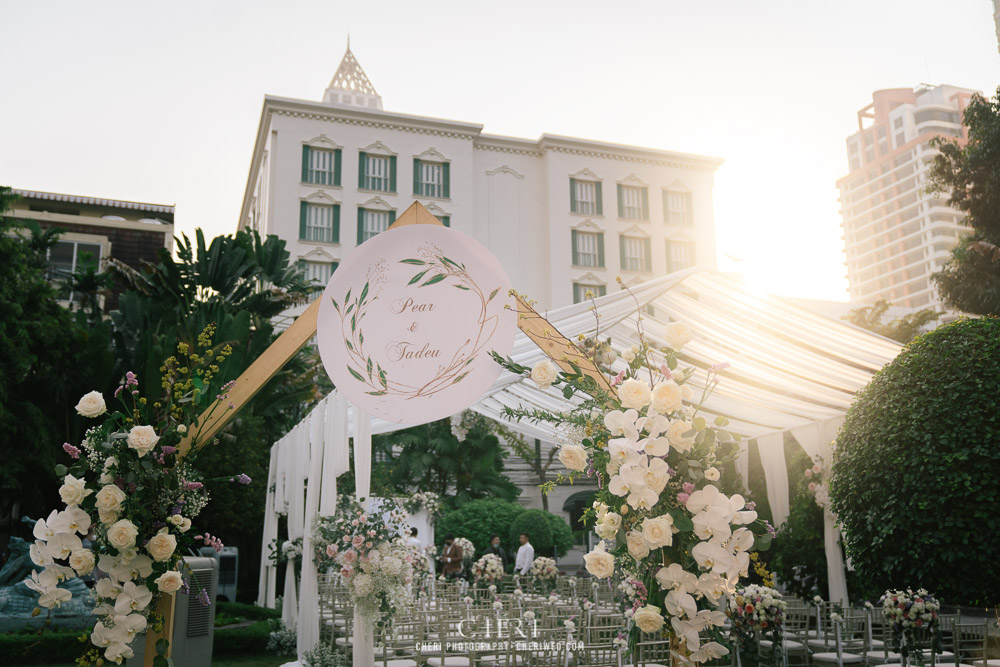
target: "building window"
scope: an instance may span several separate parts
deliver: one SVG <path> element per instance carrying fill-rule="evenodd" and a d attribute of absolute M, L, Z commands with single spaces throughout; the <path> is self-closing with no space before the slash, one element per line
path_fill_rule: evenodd
<path fill-rule="evenodd" d="M 307 282 L 314 283 L 325 287 L 329 281 L 338 266 L 338 262 L 323 262 L 303 260 L 297 262 L 299 268 Z M 321 290 L 313 293 L 310 297 L 312 301 L 323 295 Z"/>
<path fill-rule="evenodd" d="M 667 273 L 670 273 L 682 270 L 690 267 L 696 265 L 695 246 L 694 242 L 676 241 L 671 241 L 667 240 L 666 245 Z"/>
<path fill-rule="evenodd" d="M 570 178 L 571 212 L 588 215 L 603 215 L 602 186 L 601 181 L 584 181 Z"/>
<path fill-rule="evenodd" d="M 382 192 L 396 192 L 396 157 L 368 154 L 364 152 L 359 152 L 359 188 Z"/>
<path fill-rule="evenodd" d="M 573 291 L 574 303 L 580 303 L 590 298 L 587 294 L 588 292 L 592 293 L 595 298 L 607 295 L 606 294 L 606 285 L 573 283 Z"/>
<path fill-rule="evenodd" d="M 414 192 L 415 196 L 450 198 L 450 163 L 429 162 L 414 158 Z"/>
<path fill-rule="evenodd" d="M 300 240 L 313 242 L 328 243 L 339 243 L 340 205 L 316 204 L 302 201 L 300 205 Z"/>
<path fill-rule="evenodd" d="M 633 237 L 624 235 L 620 235 L 620 251 L 621 269 L 629 271 L 640 271 L 647 272 L 651 271 L 651 242 L 649 238 Z"/>
<path fill-rule="evenodd" d="M 435 217 L 446 227 L 450 227 L 450 216 L 446 215 L 436 215 Z"/>
<path fill-rule="evenodd" d="M 390 211 L 358 208 L 358 215 L 357 242 L 358 245 L 380 233 L 387 230 L 390 225 L 395 221 L 395 211 Z"/>
<path fill-rule="evenodd" d="M 308 146 L 303 146 L 302 165 L 302 182 L 311 184 L 339 186 L 341 182 L 341 150 L 318 149 Z"/>
<path fill-rule="evenodd" d="M 692 193 L 666 190 L 664 193 L 664 203 L 665 221 L 670 224 L 689 225 L 693 223 L 692 206 Z"/>
<path fill-rule="evenodd" d="M 626 186 L 618 184 L 618 207 L 619 218 L 633 220 L 649 220 L 648 190 L 644 187 Z"/>
<path fill-rule="evenodd" d="M 75 295 L 68 282 L 78 270 L 92 267 L 97 273 L 102 257 L 102 246 L 98 244 L 74 241 L 67 241 L 59 240 L 49 249 L 48 256 L 49 261 L 48 274 L 49 280 L 59 282 L 58 289 L 58 297 L 62 300 L 73 301 Z"/>
<path fill-rule="evenodd" d="M 604 253 L 604 233 L 597 233 L 583 232 L 571 230 L 572 252 L 572 262 L 574 266 L 603 268 L 605 264 Z"/>

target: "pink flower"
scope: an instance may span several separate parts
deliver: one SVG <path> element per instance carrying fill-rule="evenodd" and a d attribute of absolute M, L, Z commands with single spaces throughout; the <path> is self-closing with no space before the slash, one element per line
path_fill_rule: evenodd
<path fill-rule="evenodd" d="M 352 526 L 357 526 L 359 522 L 356 519 L 352 521 Z"/>
<path fill-rule="evenodd" d="M 661 373 L 665 379 L 671 379 L 672 375 L 671 371 L 666 364 L 662 364 L 659 369 Z"/>
<path fill-rule="evenodd" d="M 360 548 L 365 542 L 365 537 L 361 535 L 355 535 L 351 541 L 352 545 L 356 548 Z"/>
<path fill-rule="evenodd" d="M 338 550 L 336 544 L 328 544 L 326 548 L 326 553 L 328 557 L 333 558 L 337 554 Z"/>
<path fill-rule="evenodd" d="M 366 514 L 361 514 L 360 519 L 360 521 L 364 522 L 367 521 L 368 517 L 368 515 Z"/>
<path fill-rule="evenodd" d="M 350 578 L 353 573 L 353 569 L 348 566 L 344 566 L 341 571 L 341 576 L 344 578 Z"/>
<path fill-rule="evenodd" d="M 344 535 L 342 538 L 343 543 L 344 542 L 348 542 L 350 541 L 350 537 L 348 535 Z"/>
<path fill-rule="evenodd" d="M 357 552 L 351 549 L 349 549 L 343 553 L 342 559 L 345 564 L 349 565 L 354 563 L 357 559 Z"/>
<path fill-rule="evenodd" d="M 814 475 L 812 469 L 806 469 L 804 473 L 805 478 L 810 478 Z"/>
<path fill-rule="evenodd" d="M 815 482 L 810 482 L 808 486 L 809 491 L 814 493 L 817 487 L 817 486 Z"/>
<path fill-rule="evenodd" d="M 678 502 L 685 505 L 690 496 L 688 493 L 678 493 L 677 498 Z"/>
<path fill-rule="evenodd" d="M 695 484 L 688 482 L 682 484 L 683 493 L 691 494 L 695 488 Z"/>
<path fill-rule="evenodd" d="M 368 532 L 368 536 L 370 537 L 374 537 L 376 533 L 376 531 L 374 530 L 369 530 Z"/>
<path fill-rule="evenodd" d="M 373 543 L 370 541 L 369 541 L 365 543 L 366 548 L 370 548 L 369 549 L 373 546 Z"/>
<path fill-rule="evenodd" d="M 624 370 L 616 375 L 611 381 L 611 386 L 614 387 L 621 383 L 623 381 L 625 373 Z"/>
<path fill-rule="evenodd" d="M 81 450 L 78 448 L 68 443 L 64 443 L 62 447 L 73 459 L 79 459 Z"/>

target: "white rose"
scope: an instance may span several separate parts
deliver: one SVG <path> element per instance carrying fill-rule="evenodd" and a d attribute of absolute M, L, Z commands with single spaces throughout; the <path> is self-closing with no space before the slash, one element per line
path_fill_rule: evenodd
<path fill-rule="evenodd" d="M 669 515 L 665 515 L 655 518 L 648 518 L 644 520 L 642 527 L 642 535 L 650 548 L 655 548 L 668 546 L 672 546 L 672 532 L 673 518 Z"/>
<path fill-rule="evenodd" d="M 127 519 L 121 519 L 109 527 L 107 534 L 108 540 L 116 549 L 121 550 L 134 546 L 138 531 L 135 525 Z"/>
<path fill-rule="evenodd" d="M 155 580 L 159 591 L 166 593 L 171 593 L 175 592 L 181 588 L 183 584 L 183 579 L 180 572 L 173 570 L 168 570 Z"/>
<path fill-rule="evenodd" d="M 165 526 L 147 543 L 146 549 L 155 561 L 161 562 L 169 559 L 176 549 L 176 537 L 170 534 Z"/>
<path fill-rule="evenodd" d="M 665 326 L 664 337 L 669 347 L 676 351 L 678 351 L 693 338 L 693 333 L 690 327 L 683 323 L 677 322 L 673 322 Z"/>
<path fill-rule="evenodd" d="M 175 526 L 179 526 L 183 521 L 183 517 L 179 514 L 175 514 L 168 517 L 167 522 Z"/>
<path fill-rule="evenodd" d="M 590 553 L 584 555 L 585 565 L 588 572 L 593 576 L 600 579 L 612 577 L 614 571 L 615 560 L 612 554 L 607 553 L 602 542 Z"/>
<path fill-rule="evenodd" d="M 88 574 L 93 570 L 95 563 L 94 553 L 88 549 L 81 548 L 72 551 L 69 558 L 69 564 L 76 572 L 78 576 L 83 576 Z"/>
<path fill-rule="evenodd" d="M 651 394 L 650 387 L 646 382 L 635 379 L 627 379 L 618 387 L 618 395 L 623 407 L 640 410 L 650 402 Z"/>
<path fill-rule="evenodd" d="M 684 452 L 690 449 L 695 440 L 695 436 L 691 436 L 685 437 L 684 434 L 693 429 L 692 423 L 685 421 L 674 421 L 667 430 L 667 437 L 674 448 L 679 451 Z"/>
<path fill-rule="evenodd" d="M 99 509 L 99 516 L 100 522 L 106 525 L 111 524 L 117 521 L 119 517 L 119 511 L 108 511 Z"/>
<path fill-rule="evenodd" d="M 559 370 L 557 366 L 549 360 L 545 359 L 535 364 L 531 372 L 531 379 L 535 382 L 537 386 L 543 389 L 548 387 L 556 380 Z"/>
<path fill-rule="evenodd" d="M 636 357 L 636 353 L 630 349 L 626 349 L 621 353 L 621 357 L 626 363 L 630 364 L 634 361 Z"/>
<path fill-rule="evenodd" d="M 708 467 L 704 472 L 705 479 L 709 481 L 717 481 L 720 479 L 721 475 L 720 471 L 714 467 Z"/>
<path fill-rule="evenodd" d="M 626 536 L 626 541 L 629 553 L 636 561 L 646 557 L 649 553 L 649 548 L 646 543 L 641 532 L 632 529 Z"/>
<path fill-rule="evenodd" d="M 145 425 L 132 427 L 128 435 L 128 446 L 136 451 L 140 458 L 144 456 L 154 448 L 159 438 L 156 434 L 152 426 Z"/>
<path fill-rule="evenodd" d="M 183 533 L 187 532 L 191 527 L 192 524 L 191 519 L 184 517 L 178 527 L 178 530 Z"/>
<path fill-rule="evenodd" d="M 95 418 L 105 413 L 107 410 L 106 404 L 101 393 L 97 391 L 92 391 L 83 396 L 75 407 L 76 411 L 82 416 L 90 418 Z"/>
<path fill-rule="evenodd" d="M 64 479 L 64 483 L 59 490 L 59 494 L 62 500 L 67 506 L 81 504 L 85 498 L 94 491 L 86 488 L 86 484 L 83 478 L 77 479 L 71 474 L 67 474 Z"/>
<path fill-rule="evenodd" d="M 654 410 L 661 414 L 666 414 L 679 410 L 682 406 L 682 401 L 683 395 L 681 387 L 672 381 L 659 382 L 653 387 L 651 395 L 651 405 Z"/>
<path fill-rule="evenodd" d="M 581 472 L 586 469 L 588 461 L 586 450 L 581 445 L 568 444 L 559 448 L 558 457 L 561 463 L 568 469 Z"/>
<path fill-rule="evenodd" d="M 120 488 L 112 484 L 103 487 L 95 496 L 96 506 L 99 511 L 111 512 L 115 512 L 119 511 L 123 502 L 127 496 Z"/>
<path fill-rule="evenodd" d="M 650 633 L 656 632 L 662 628 L 664 620 L 657 607 L 650 605 L 646 605 L 635 612 L 633 619 L 636 624 L 643 632 Z"/>

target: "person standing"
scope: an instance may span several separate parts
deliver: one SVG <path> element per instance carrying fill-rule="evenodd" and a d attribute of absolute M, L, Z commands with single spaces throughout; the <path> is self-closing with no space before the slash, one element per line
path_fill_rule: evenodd
<path fill-rule="evenodd" d="M 410 531 L 410 535 L 407 539 L 407 545 L 418 549 L 422 547 L 421 542 L 418 537 L 418 530 L 416 527 L 412 527 Z"/>
<path fill-rule="evenodd" d="M 461 572 L 463 564 L 463 557 L 462 548 L 454 542 L 454 535 L 450 533 L 446 535 L 442 554 L 440 558 L 442 565 L 442 572 L 445 577 L 450 578 L 456 578 Z"/>
<path fill-rule="evenodd" d="M 504 573 L 507 573 L 508 557 L 505 550 L 500 545 L 500 539 L 499 535 L 493 535 L 491 538 L 491 544 L 486 553 L 496 555 L 501 561 Z"/>
<path fill-rule="evenodd" d="M 520 546 L 516 555 L 515 572 L 524 575 L 529 574 L 534 560 L 534 551 L 533 547 L 530 543 L 528 533 L 521 533 L 519 537 Z"/>

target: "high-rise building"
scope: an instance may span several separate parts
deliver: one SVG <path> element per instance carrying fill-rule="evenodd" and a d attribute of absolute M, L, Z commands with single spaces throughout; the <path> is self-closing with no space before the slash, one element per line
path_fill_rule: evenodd
<path fill-rule="evenodd" d="M 859 131 L 847 138 L 849 174 L 838 181 L 851 301 L 869 302 L 881 299 L 909 308 L 942 307 L 942 302 L 929 278 L 950 258 L 950 252 L 966 229 L 960 225 L 961 213 L 948 206 L 944 195 L 926 193 L 926 175 L 936 151 L 928 143 L 935 135 L 967 141 L 967 130 L 962 123 L 962 114 L 970 99 L 978 91 L 946 85 L 933 87 L 889 89 L 874 92 L 872 102 L 858 112 Z"/>
<path fill-rule="evenodd" d="M 546 134 L 534 140 L 484 134 L 483 125 L 383 111 L 381 98 L 349 48 L 320 102 L 265 96 L 238 227 L 250 228 L 285 239 L 293 259 L 300 262 L 309 276 L 323 283 L 354 248 L 386 227 L 416 199 L 446 224 L 476 238 L 496 255 L 508 273 L 515 288 L 551 309 L 581 300 L 588 289 L 599 295 L 613 288 L 620 274 L 628 285 L 692 265 L 715 266 L 715 249 L 712 194 L 714 172 L 723 161 L 716 158 Z"/>

